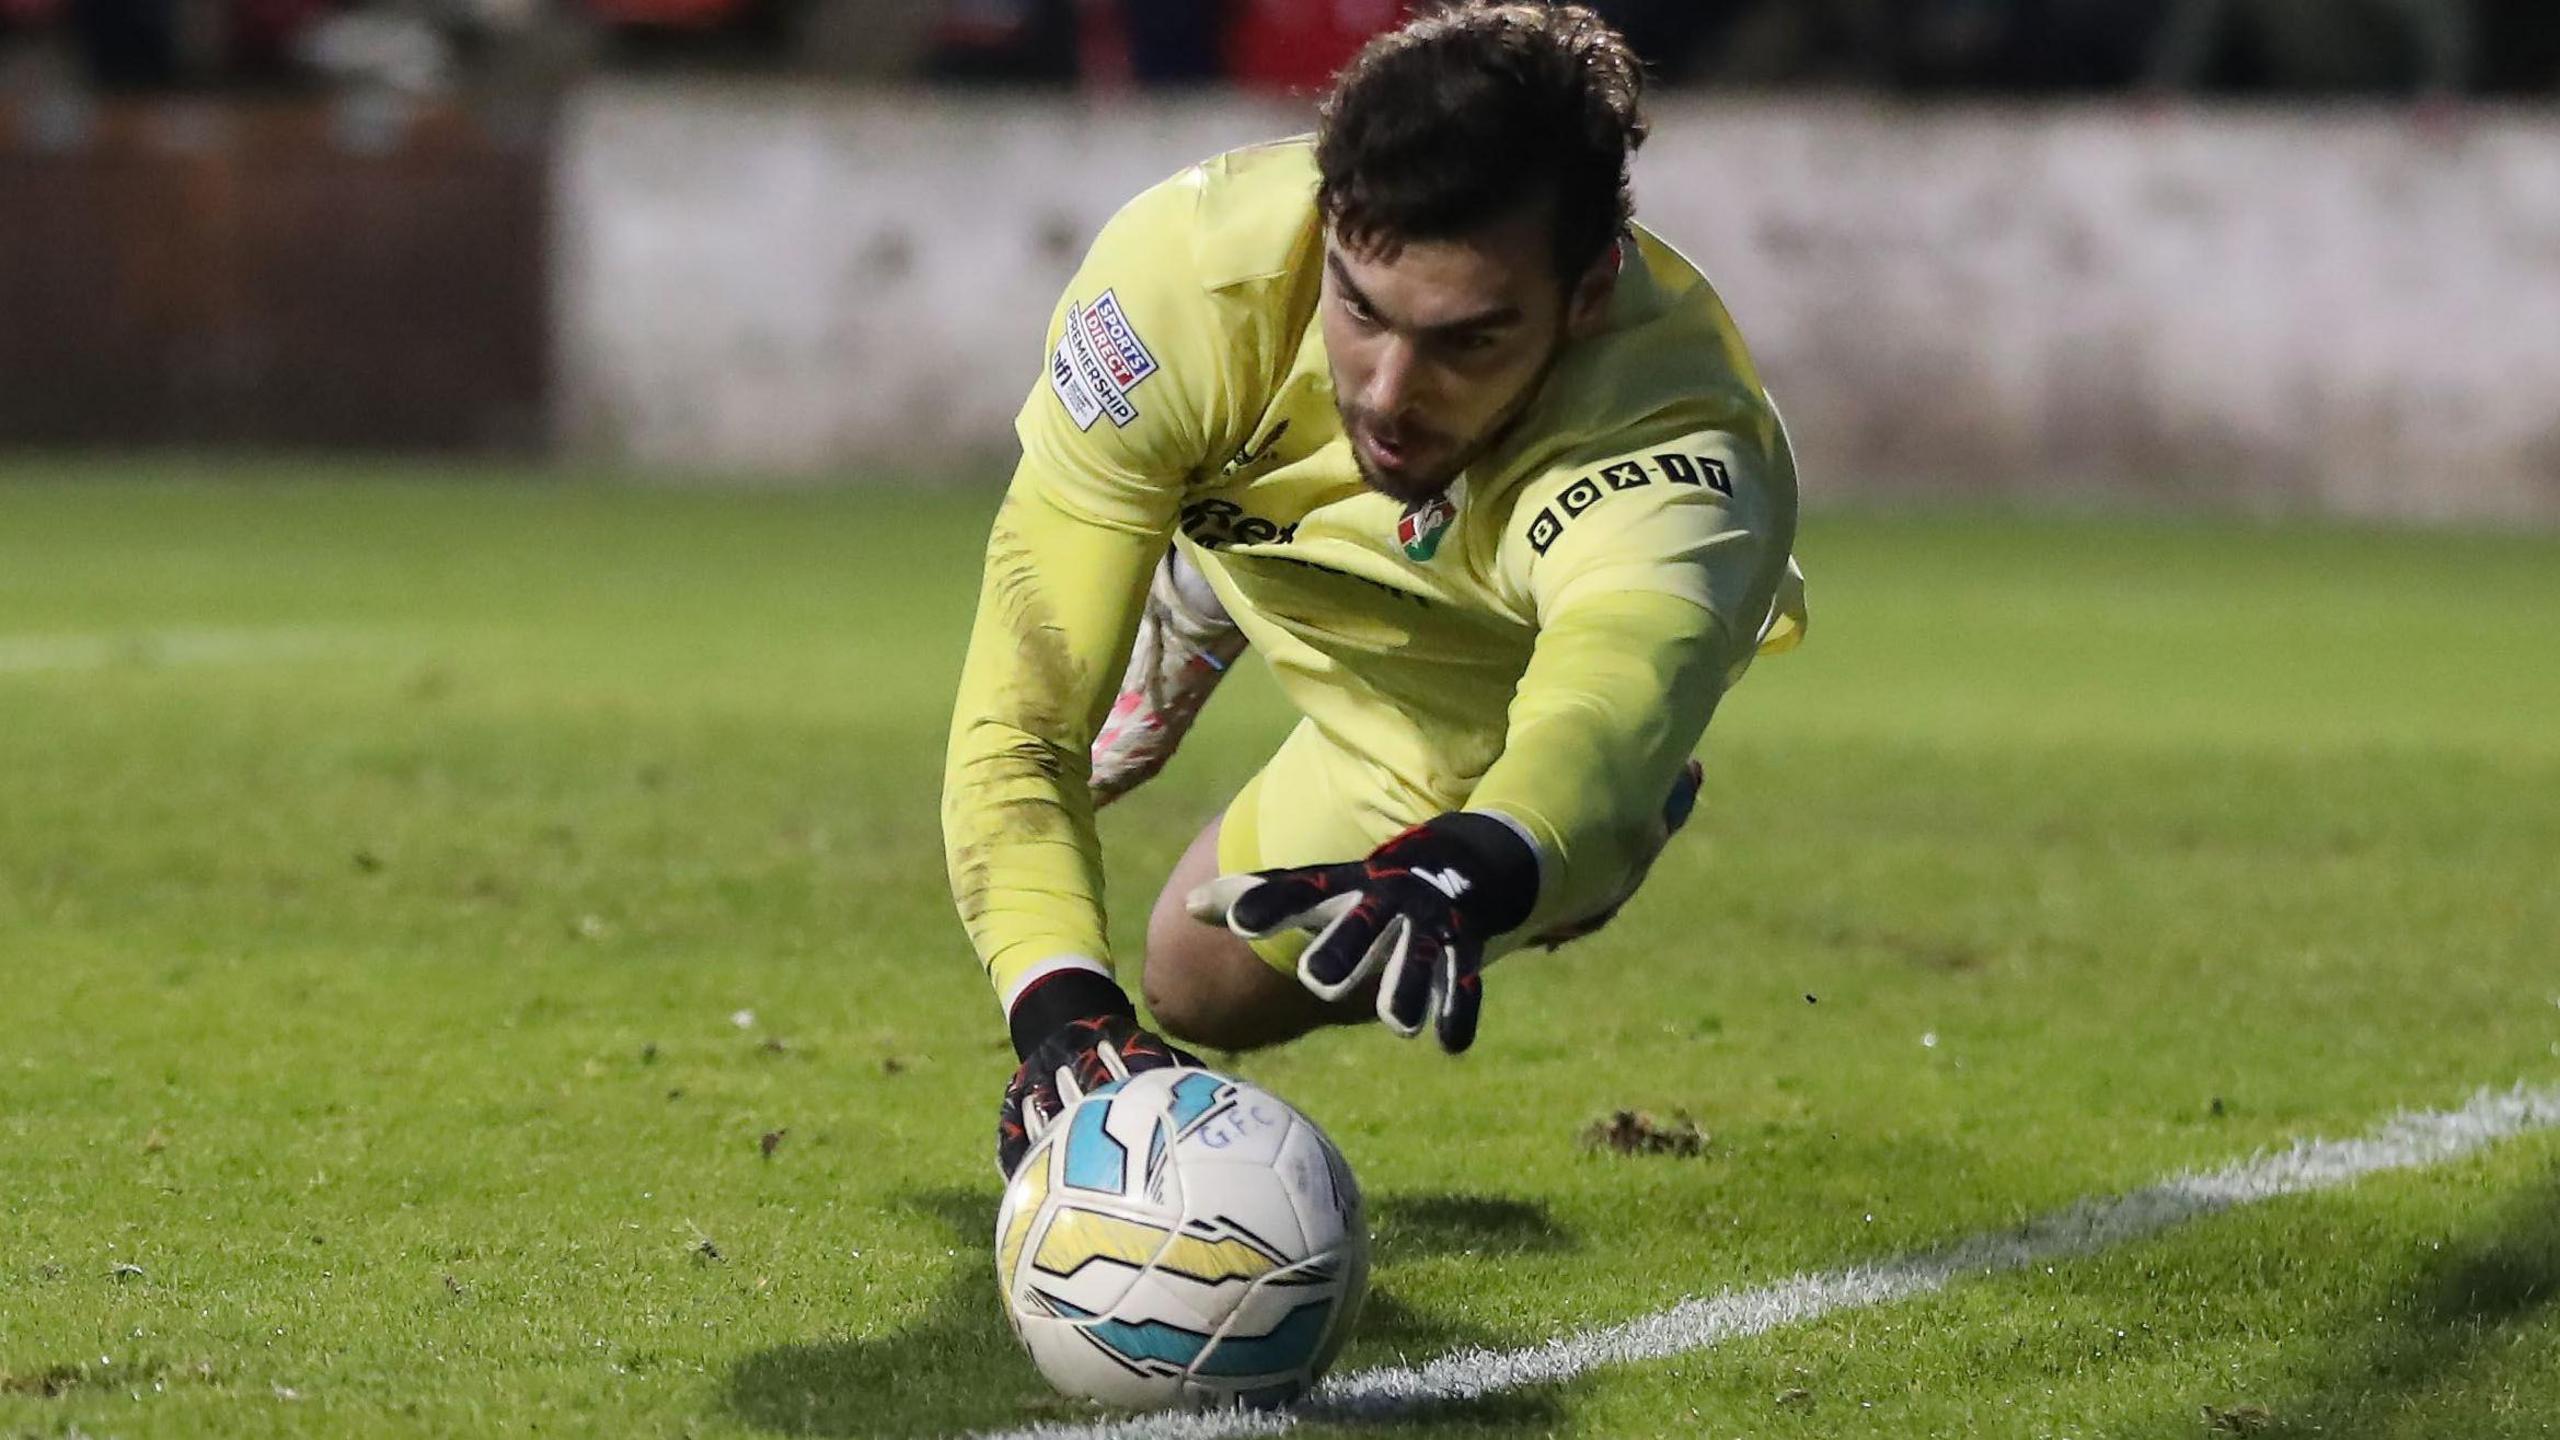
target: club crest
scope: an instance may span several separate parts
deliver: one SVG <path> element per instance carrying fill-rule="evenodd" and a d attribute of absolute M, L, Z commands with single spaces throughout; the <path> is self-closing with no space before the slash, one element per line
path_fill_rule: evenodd
<path fill-rule="evenodd" d="M 1445 493 L 1432 497 L 1405 510 L 1397 525 L 1397 540 L 1408 558 L 1418 563 L 1431 561 L 1457 513 L 1456 507 Z"/>

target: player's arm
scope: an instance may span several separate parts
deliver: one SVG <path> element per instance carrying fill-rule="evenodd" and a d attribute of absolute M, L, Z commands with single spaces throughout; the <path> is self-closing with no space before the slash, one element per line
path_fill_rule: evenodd
<path fill-rule="evenodd" d="M 991 528 L 977 611 L 956 702 L 946 759 L 942 809 L 947 864 L 959 915 L 1009 1017 L 1034 987 L 1103 997 L 1131 1010 L 1112 982 L 1101 901 L 1100 850 L 1087 778 L 1090 742 L 1129 642 L 1148 575 L 1167 540 L 1141 515 L 1102 517 L 1075 504 L 1072 486 L 1037 461 L 1023 461 Z M 1027 1009 L 1013 1031 L 1024 1052 L 1046 1030 Z M 1045 987 L 1073 971 L 1085 978 Z"/>
<path fill-rule="evenodd" d="M 1535 936 L 1574 926 L 1618 905 L 1667 839 L 1666 807 L 1726 687 L 1733 643 L 1720 619 L 1691 600 L 1658 592 L 1630 591 L 1589 596 L 1543 625 L 1529 668 L 1514 695 L 1503 756 L 1470 799 L 1469 810 L 1507 819 L 1536 856 L 1535 903 L 1516 928 Z"/>
<path fill-rule="evenodd" d="M 1184 487 L 1223 430 L 1219 330 L 1191 263 L 1193 187 L 1186 177 L 1141 194 L 1105 228 L 1050 322 L 1044 375 L 1017 420 L 1023 455 L 990 533 L 979 601 L 947 749 L 942 810 L 948 872 L 960 917 L 996 991 L 1021 1065 L 1009 1089 L 999 1131 L 999 1164 L 1007 1169 L 1074 1089 L 1113 1069 L 1186 1059 L 1136 1028 L 1134 1006 L 1112 976 L 1103 916 L 1100 851 L 1089 784 L 1090 747 L 1130 648 L 1148 579 L 1171 536 Z"/>
<path fill-rule="evenodd" d="M 1794 478 L 1783 440 L 1772 424 L 1764 440 L 1708 431 L 1603 463 L 1526 498 L 1506 544 L 1539 618 L 1539 637 L 1510 709 L 1504 751 L 1469 800 L 1469 809 L 1510 821 L 1538 855 L 1537 899 L 1519 929 L 1533 936 L 1588 920 L 1623 900 L 1666 838 L 1664 808 L 1724 693 L 1760 651 L 1792 644 L 1803 623 L 1801 586 L 1788 557 L 1795 529 Z"/>
<path fill-rule="evenodd" d="M 977 616 L 958 697 L 947 759 L 943 808 L 947 860 L 959 912 L 1003 1004 L 1018 1064 L 1000 1105 L 996 1155 L 1000 1175 L 1010 1176 L 1032 1144 L 1080 1093 L 1138 1070 L 1199 1062 L 1138 1026 L 1134 1004 L 1112 976 L 1104 935 L 1099 845 L 1087 772 L 1090 741 L 1129 643 L 1143 590 L 1166 536 L 1136 516 L 1098 514 L 1078 507 L 1058 473 L 1027 456 L 992 527 Z"/>

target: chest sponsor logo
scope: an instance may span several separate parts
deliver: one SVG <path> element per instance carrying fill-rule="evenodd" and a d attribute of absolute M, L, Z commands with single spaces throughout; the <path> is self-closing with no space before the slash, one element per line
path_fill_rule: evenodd
<path fill-rule="evenodd" d="M 1235 545 L 1287 544 L 1295 540 L 1298 527 L 1293 523 L 1285 527 L 1262 517 L 1250 515 L 1234 502 L 1218 499 L 1203 499 L 1183 506 L 1178 523 L 1184 535 L 1205 549 L 1220 549 Z"/>
<path fill-rule="evenodd" d="M 1123 429 L 1140 416 L 1129 394 L 1159 370 L 1159 364 L 1128 321 L 1113 291 L 1106 291 L 1088 306 L 1070 302 L 1059 342 L 1049 362 L 1052 386 L 1079 430 L 1089 430 L 1105 415 Z"/>
<path fill-rule="evenodd" d="M 1703 488 L 1730 498 L 1734 493 L 1730 474 L 1724 463 L 1714 457 L 1667 452 L 1642 460 L 1622 460 L 1570 483 L 1550 505 L 1542 507 L 1532 519 L 1527 533 L 1534 552 L 1543 556 L 1574 520 L 1614 494 L 1645 488 L 1656 483 Z"/>

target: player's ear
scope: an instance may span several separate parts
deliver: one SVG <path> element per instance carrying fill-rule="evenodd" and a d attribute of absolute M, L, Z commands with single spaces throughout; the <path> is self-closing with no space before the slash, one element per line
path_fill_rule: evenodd
<path fill-rule="evenodd" d="M 1609 246 L 1576 283 L 1566 299 L 1565 326 L 1568 338 L 1578 340 L 1598 334 L 1605 328 L 1609 309 L 1614 295 L 1625 244 L 1623 240 Z"/>

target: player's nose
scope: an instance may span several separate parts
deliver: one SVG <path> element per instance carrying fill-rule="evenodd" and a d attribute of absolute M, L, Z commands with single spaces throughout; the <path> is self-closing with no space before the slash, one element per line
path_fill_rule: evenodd
<path fill-rule="evenodd" d="M 1362 397 L 1363 408 L 1390 423 L 1399 422 L 1413 401 L 1417 354 L 1414 345 L 1399 337 L 1390 336 L 1381 345 Z"/>

